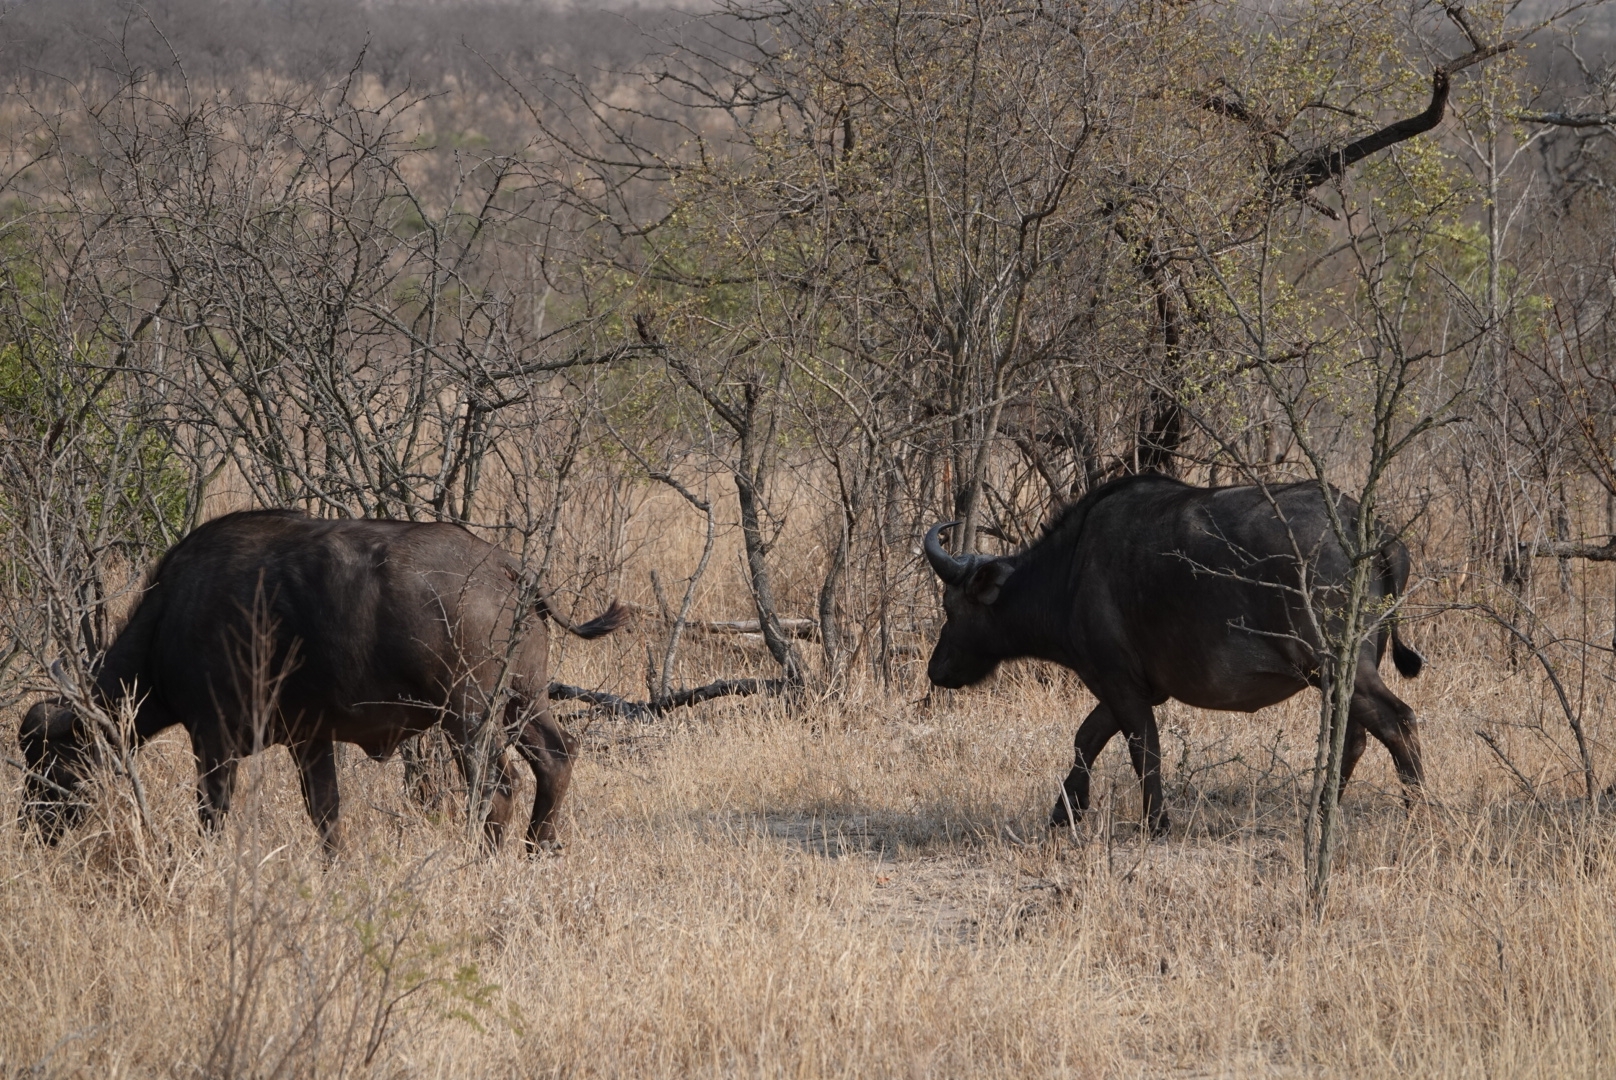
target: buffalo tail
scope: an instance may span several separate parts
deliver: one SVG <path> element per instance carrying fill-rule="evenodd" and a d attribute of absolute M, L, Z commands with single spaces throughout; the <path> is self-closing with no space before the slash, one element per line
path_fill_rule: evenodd
<path fill-rule="evenodd" d="M 597 617 L 580 624 L 572 624 L 565 621 L 541 599 L 539 606 L 541 615 L 550 619 L 563 629 L 579 637 L 586 639 L 598 638 L 611 633 L 627 623 L 632 615 L 632 610 L 614 600 L 607 610 Z"/>
<path fill-rule="evenodd" d="M 1395 598 L 1401 595 L 1406 584 L 1410 568 L 1407 548 L 1399 541 L 1394 538 L 1387 540 L 1380 549 L 1383 587 L 1387 598 Z M 1400 617 L 1394 611 L 1387 619 L 1391 642 L 1393 663 L 1400 675 L 1406 678 L 1416 678 L 1423 669 L 1426 660 L 1417 650 L 1404 641 L 1399 631 Z"/>

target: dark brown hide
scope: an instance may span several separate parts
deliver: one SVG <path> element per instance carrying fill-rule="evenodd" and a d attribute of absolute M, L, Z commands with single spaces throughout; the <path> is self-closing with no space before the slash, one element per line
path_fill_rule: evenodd
<path fill-rule="evenodd" d="M 1061 826 L 1087 807 L 1092 763 L 1113 736 L 1122 733 L 1143 786 L 1145 819 L 1157 834 L 1168 828 L 1160 777 L 1160 743 L 1153 707 L 1171 698 L 1205 709 L 1253 712 L 1319 683 L 1324 642 L 1303 598 L 1305 589 L 1328 635 L 1352 566 L 1335 538 L 1321 487 L 1315 483 L 1202 489 L 1152 474 L 1107 483 L 1061 513 L 1029 549 L 1005 558 L 955 558 L 941 548 L 938 526 L 925 537 L 925 555 L 944 584 L 946 619 L 929 662 L 928 677 L 937 686 L 958 688 L 986 679 L 1003 660 L 1033 656 L 1073 669 L 1099 701 L 1075 736 L 1075 761 L 1050 822 Z M 1388 748 L 1404 785 L 1416 789 L 1423 775 L 1414 713 L 1381 680 L 1377 666 L 1389 641 L 1399 673 L 1412 678 L 1424 662 L 1399 636 L 1394 616 L 1364 643 L 1357 666 L 1341 781 L 1345 786 L 1371 734 Z M 1378 550 L 1369 599 L 1389 611 L 1407 583 L 1410 559 L 1403 544 L 1386 534 Z M 1331 488 L 1340 519 L 1353 527 L 1357 504 Z"/>
<path fill-rule="evenodd" d="M 533 770 L 537 788 L 526 838 L 530 847 L 555 839 L 555 812 L 568 787 L 574 745 L 548 713 L 546 606 L 510 555 L 451 524 L 371 520 L 318 520 L 290 510 L 235 513 L 204 524 L 174 547 L 151 572 L 142 599 L 100 665 L 91 694 L 112 715 L 126 696 L 136 701 L 135 736 L 140 742 L 175 724 L 187 728 L 198 762 L 200 816 L 210 826 L 229 807 L 238 759 L 269 745 L 287 745 L 298 765 L 305 802 L 328 847 L 338 846 L 340 827 L 334 741 L 352 742 L 382 760 L 404 739 L 442 722 L 465 771 L 485 718 L 496 709 L 488 838 L 496 845 L 512 811 L 513 778 L 500 751 L 512 744 Z M 91 743 L 85 723 L 59 702 L 43 702 L 30 711 L 19 734 L 33 776 L 25 810 L 51 840 L 77 819 L 76 801 Z M 625 620 L 616 604 L 599 618 L 568 630 L 587 638 L 607 634 Z"/>

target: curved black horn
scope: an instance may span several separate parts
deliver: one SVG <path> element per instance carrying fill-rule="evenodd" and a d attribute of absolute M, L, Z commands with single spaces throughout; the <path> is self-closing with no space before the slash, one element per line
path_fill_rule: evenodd
<path fill-rule="evenodd" d="M 967 562 L 954 557 L 941 546 L 940 535 L 943 530 L 962 524 L 958 520 L 934 525 L 926 534 L 923 545 L 925 554 L 930 565 L 945 585 L 957 584 L 962 580 L 968 568 Z"/>

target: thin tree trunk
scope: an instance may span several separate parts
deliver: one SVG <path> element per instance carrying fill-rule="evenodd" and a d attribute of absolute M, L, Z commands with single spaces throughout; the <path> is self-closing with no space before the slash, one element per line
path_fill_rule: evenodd
<path fill-rule="evenodd" d="M 837 608 L 837 598 L 845 572 L 853 535 L 869 481 L 870 464 L 865 464 L 860 475 L 849 485 L 838 453 L 831 460 L 837 474 L 839 498 L 838 533 L 818 596 L 818 612 L 821 644 L 823 649 L 826 681 L 834 684 L 842 673 L 844 658 Z M 871 448 L 868 460 L 873 460 L 875 450 Z"/>
<path fill-rule="evenodd" d="M 1177 476 L 1177 455 L 1184 440 L 1184 418 L 1177 396 L 1182 355 L 1182 315 L 1160 262 L 1153 252 L 1147 259 L 1144 269 L 1154 294 L 1162 347 L 1159 378 L 1153 380 L 1149 403 L 1141 419 L 1135 465 L 1139 472 L 1157 472 L 1171 476 Z"/>
<path fill-rule="evenodd" d="M 1371 570 L 1376 564 L 1373 558 L 1359 558 L 1353 568 L 1338 630 L 1327 639 L 1331 647 L 1321 686 L 1321 716 L 1304 849 L 1309 898 L 1315 917 L 1321 914 L 1326 901 L 1339 829 L 1341 776 L 1359 655 L 1364 639 L 1365 610 Z M 1352 546 L 1359 551 L 1366 551 L 1372 533 L 1373 499 L 1366 497 L 1359 508 Z"/>
<path fill-rule="evenodd" d="M 740 428 L 740 467 L 732 473 L 736 484 L 748 577 L 765 643 L 789 685 L 800 685 L 803 679 L 803 665 L 794 644 L 783 632 L 779 624 L 771 574 L 767 558 L 770 544 L 765 540 L 762 529 L 762 502 L 766 492 L 766 480 L 772 431 L 758 431 L 758 417 L 762 388 L 754 381 L 746 385 L 744 411 Z"/>

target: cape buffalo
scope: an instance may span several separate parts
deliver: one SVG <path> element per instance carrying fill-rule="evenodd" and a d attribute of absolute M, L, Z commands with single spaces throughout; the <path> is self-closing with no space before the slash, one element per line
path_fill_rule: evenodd
<path fill-rule="evenodd" d="M 1335 537 L 1318 483 L 1204 489 L 1147 473 L 1107 483 L 1056 515 L 1029 549 L 1008 557 L 952 557 L 939 542 L 947 523 L 932 527 L 924 541 L 925 556 L 945 586 L 945 622 L 929 662 L 928 675 L 933 684 L 952 689 L 980 682 L 1007 659 L 1034 656 L 1072 669 L 1099 701 L 1075 734 L 1075 762 L 1052 814 L 1051 826 L 1068 824 L 1068 805 L 1080 814 L 1088 806 L 1091 764 L 1112 736 L 1122 731 L 1143 787 L 1145 819 L 1157 835 L 1168 829 L 1160 778 L 1160 740 L 1152 708 L 1170 698 L 1201 708 L 1250 712 L 1287 699 L 1305 687 L 1319 685 L 1321 642 L 1303 603 L 1301 567 L 1306 566 L 1315 608 L 1327 619 L 1351 566 Z M 1376 670 L 1389 636 L 1397 669 L 1406 677 L 1418 675 L 1424 660 L 1398 636 L 1393 617 L 1363 645 L 1356 673 L 1341 779 L 1344 787 L 1371 733 L 1390 751 L 1403 784 L 1415 791 L 1423 776 L 1413 711 L 1387 688 Z M 1404 544 L 1384 533 L 1370 595 L 1385 611 L 1406 585 L 1410 561 Z M 1356 522 L 1357 504 L 1331 488 L 1344 523 Z"/>
<path fill-rule="evenodd" d="M 305 804 L 330 851 L 340 844 L 334 740 L 352 742 L 382 760 L 404 739 L 442 722 L 463 768 L 488 710 L 504 705 L 499 728 L 531 766 L 537 786 L 527 837 L 529 848 L 555 839 L 554 815 L 569 783 L 574 743 L 548 714 L 546 616 L 586 639 L 617 629 L 627 612 L 615 603 L 598 618 L 574 627 L 552 615 L 511 556 L 455 525 L 382 520 L 319 520 L 287 509 L 233 513 L 203 524 L 171 549 L 150 572 L 139 604 L 101 662 L 88 696 L 110 714 L 126 696 L 135 702 L 134 735 L 138 743 L 177 723 L 189 732 L 199 772 L 199 811 L 209 827 L 229 807 L 238 758 L 264 746 L 286 744 L 298 765 Z M 35 704 L 22 723 L 18 737 L 29 768 L 25 813 L 53 843 L 83 813 L 78 797 L 95 746 L 92 721 L 59 700 Z M 499 754 L 487 838 L 496 845 L 511 814 L 514 777 Z"/>

